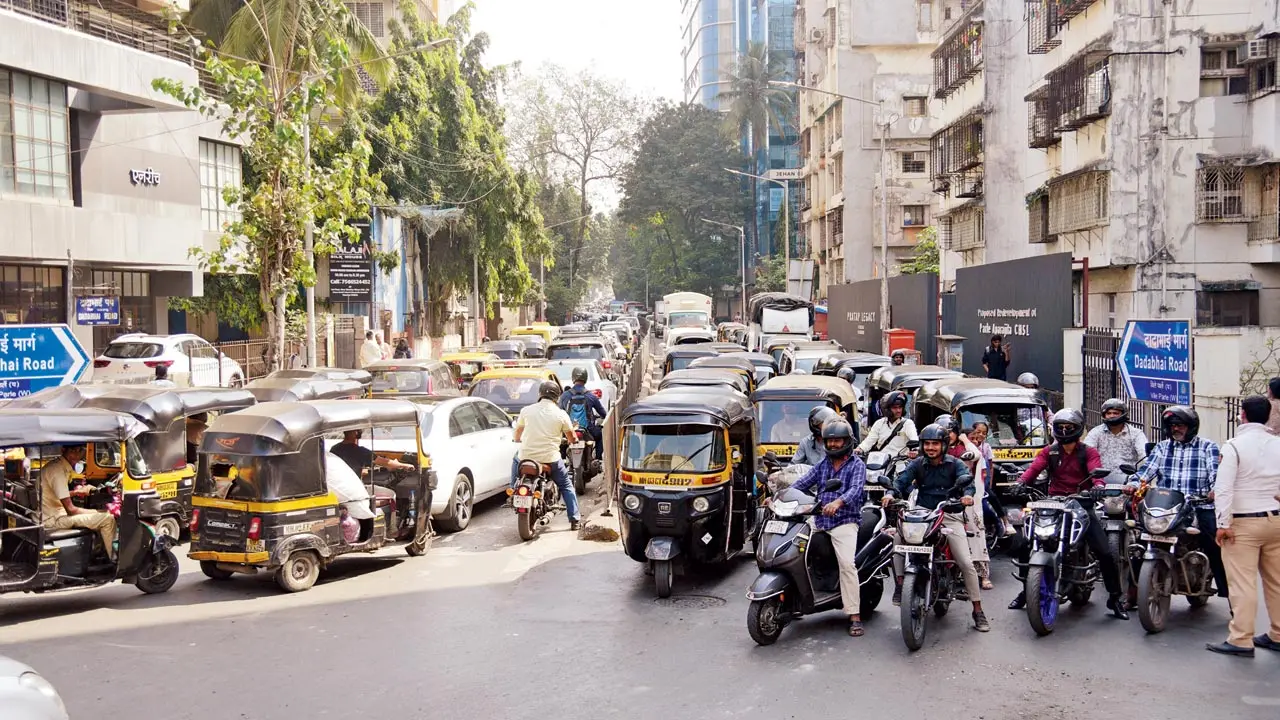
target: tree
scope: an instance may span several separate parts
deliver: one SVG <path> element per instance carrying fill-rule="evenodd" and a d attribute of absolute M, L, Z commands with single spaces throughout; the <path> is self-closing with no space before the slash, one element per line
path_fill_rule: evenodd
<path fill-rule="evenodd" d="M 538 75 L 528 79 L 515 93 L 513 116 L 516 120 L 507 129 L 544 185 L 570 184 L 578 195 L 578 217 L 567 237 L 567 287 L 572 290 L 582 275 L 581 256 L 587 246 L 592 210 L 590 199 L 597 186 L 615 182 L 634 151 L 636 134 L 641 113 L 641 104 L 623 85 L 585 71 L 573 75 L 557 65 L 547 65 Z"/>
<path fill-rule="evenodd" d="M 199 54 L 221 98 L 208 96 L 199 86 L 188 86 L 170 79 L 156 79 L 152 85 L 208 117 L 220 119 L 224 133 L 243 144 L 247 179 L 241 187 L 224 188 L 224 198 L 240 210 L 240 218 L 227 226 L 217 250 L 192 250 L 200 265 L 211 274 L 238 273 L 257 277 L 258 303 L 267 321 L 268 367 L 279 368 L 287 322 L 286 303 L 301 285 L 314 285 L 315 269 L 305 262 L 302 250 L 304 228 L 313 219 L 317 253 L 331 252 L 339 242 L 357 241 L 360 235 L 351 221 L 365 217 L 382 184 L 368 170 L 371 148 L 363 136 L 363 119 L 359 112 L 345 112 L 339 125 L 319 115 L 336 104 L 341 71 L 352 62 L 344 39 L 330 30 L 346 10 L 334 0 L 315 0 L 307 6 L 314 33 L 307 38 L 310 71 L 300 74 L 281 64 L 230 63 L 207 47 Z M 304 149 L 308 131 L 313 137 L 323 163 L 313 162 Z"/>
<path fill-rule="evenodd" d="M 794 103 L 793 92 L 773 83 L 786 81 L 788 74 L 786 65 L 780 56 L 769 52 L 767 45 L 760 43 L 751 43 L 746 53 L 739 56 L 734 67 L 728 74 L 727 88 L 719 93 L 717 99 L 728 102 L 729 110 L 725 121 L 735 131 L 747 133 L 750 138 L 750 158 L 758 158 L 767 147 L 768 133 L 771 127 L 780 135 L 784 133 L 786 108 Z M 751 180 L 753 238 L 759 238 L 758 218 L 754 210 L 758 205 L 758 181 Z M 748 171 L 757 172 L 757 167 L 750 167 Z"/>
<path fill-rule="evenodd" d="M 661 104 L 641 129 L 636 156 L 623 172 L 623 197 L 618 216 L 620 222 L 610 263 L 616 292 L 625 297 L 642 297 L 647 278 L 651 297 L 682 289 L 714 294 L 724 285 L 739 283 L 741 248 L 736 232 L 703 222 L 704 218 L 734 225 L 749 209 L 735 179 L 722 168 L 740 165 L 744 159 L 734 140 L 725 134 L 722 118 L 717 112 L 698 105 Z"/>
<path fill-rule="evenodd" d="M 782 292 L 786 290 L 786 270 L 784 256 L 773 256 L 763 260 L 756 276 L 755 288 L 756 292 Z"/>
<path fill-rule="evenodd" d="M 917 254 L 910 260 L 899 265 L 899 272 L 904 275 L 917 274 L 938 273 L 940 265 L 939 250 L 936 227 L 930 226 L 921 230 L 917 236 L 915 247 Z"/>

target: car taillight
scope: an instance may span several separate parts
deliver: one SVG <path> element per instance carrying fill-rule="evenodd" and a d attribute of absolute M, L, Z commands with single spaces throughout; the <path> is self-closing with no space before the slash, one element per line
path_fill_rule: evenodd
<path fill-rule="evenodd" d="M 260 539 L 261 533 L 261 518 L 256 516 L 251 519 L 248 532 L 248 539 L 256 541 Z"/>
<path fill-rule="evenodd" d="M 598 398 L 602 398 L 603 394 L 601 389 L 596 389 L 591 392 Z"/>
<path fill-rule="evenodd" d="M 190 517 L 189 526 L 189 530 L 194 533 L 197 530 L 201 511 L 198 509 L 193 509 Z"/>
<path fill-rule="evenodd" d="M 94 361 L 94 368 L 104 368 L 109 367 L 111 363 L 110 360 L 99 359 Z"/>
<path fill-rule="evenodd" d="M 172 360 L 154 360 L 150 361 L 144 361 L 144 365 L 150 368 L 153 368 L 161 366 L 168 367 L 172 366 L 173 362 Z"/>
<path fill-rule="evenodd" d="M 603 368 L 607 369 L 611 369 L 612 365 L 611 361 L 607 360 L 600 360 L 601 364 Z"/>

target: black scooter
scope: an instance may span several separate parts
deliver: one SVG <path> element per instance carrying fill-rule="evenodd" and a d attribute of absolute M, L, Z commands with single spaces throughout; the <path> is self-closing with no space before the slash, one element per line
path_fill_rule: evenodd
<path fill-rule="evenodd" d="M 804 616 L 841 608 L 843 604 L 839 584 L 839 572 L 834 548 L 827 533 L 815 530 L 806 520 L 822 511 L 813 496 L 788 488 L 770 501 L 771 519 L 765 522 L 757 546 L 756 556 L 760 574 L 746 594 L 750 602 L 747 619 L 748 632 L 759 645 L 773 645 L 787 624 Z M 864 613 L 873 611 L 880 601 L 886 584 L 893 582 L 890 576 L 894 541 L 886 530 L 886 516 L 880 508 L 868 505 L 863 508 L 855 565 L 858 569 L 861 591 L 860 605 Z M 839 480 L 831 480 L 825 490 L 830 491 L 840 488 Z"/>

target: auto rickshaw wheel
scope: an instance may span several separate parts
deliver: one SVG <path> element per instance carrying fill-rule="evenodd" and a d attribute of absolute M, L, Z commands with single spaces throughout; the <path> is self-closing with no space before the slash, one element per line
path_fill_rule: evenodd
<path fill-rule="evenodd" d="M 177 541 L 180 538 L 182 529 L 181 523 L 177 517 L 171 515 L 163 517 L 156 521 L 155 525 L 156 533 L 170 537 Z"/>
<path fill-rule="evenodd" d="M 275 578 L 277 585 L 287 592 L 300 592 L 311 588 L 318 579 L 320 570 L 320 559 L 317 553 L 307 550 L 292 553 L 282 566 L 276 571 Z"/>
<path fill-rule="evenodd" d="M 224 581 L 231 579 L 235 573 L 218 567 L 217 563 L 213 561 L 200 561 L 200 568 L 204 575 L 213 580 Z"/>
<path fill-rule="evenodd" d="M 668 560 L 654 561 L 654 572 L 656 591 L 659 598 L 667 598 L 671 596 L 673 583 L 673 563 Z"/>
<path fill-rule="evenodd" d="M 166 592 L 175 584 L 179 574 L 178 560 L 171 550 L 165 549 L 160 553 L 153 555 L 145 561 L 135 581 L 135 586 L 144 593 L 151 594 L 158 594 Z"/>

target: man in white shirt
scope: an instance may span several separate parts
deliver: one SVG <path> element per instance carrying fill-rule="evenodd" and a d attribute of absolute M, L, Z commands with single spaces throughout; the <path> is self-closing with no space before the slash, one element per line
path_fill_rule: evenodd
<path fill-rule="evenodd" d="M 1280 438 L 1268 432 L 1266 425 L 1271 412 L 1271 404 L 1267 397 L 1256 395 L 1245 398 L 1241 405 L 1241 423 L 1234 438 L 1224 445 L 1214 488 L 1217 526 L 1217 541 L 1220 546 L 1228 580 L 1232 615 L 1227 642 L 1207 645 L 1206 649 L 1221 654 L 1252 657 L 1256 646 L 1280 652 L 1280 496 Z M 1254 636 L 1259 576 L 1262 581 L 1264 597 L 1270 620 L 1270 631 Z"/>
<path fill-rule="evenodd" d="M 360 367 L 364 368 L 371 364 L 378 362 L 382 359 L 382 350 L 379 344 L 375 339 L 373 331 L 367 331 L 365 335 L 365 340 L 359 349 L 358 358 Z"/>
<path fill-rule="evenodd" d="M 1084 444 L 1098 450 L 1104 468 L 1115 471 L 1123 464 L 1129 464 L 1136 467 L 1147 455 L 1146 446 L 1148 442 L 1146 434 L 1138 427 L 1127 422 L 1127 405 L 1119 398 L 1110 398 L 1101 405 L 1103 423 L 1091 429 L 1084 439 Z"/>
<path fill-rule="evenodd" d="M 539 401 L 522 408 L 515 425 L 514 441 L 521 444 L 517 459 L 513 464 L 512 481 L 514 486 L 519 461 L 529 460 L 551 466 L 550 477 L 557 485 L 565 502 L 571 529 L 578 530 L 580 517 L 576 492 L 568 477 L 560 451 L 561 442 L 566 441 L 571 444 L 577 441 L 569 415 L 557 404 L 561 394 L 560 385 L 549 380 L 542 383 L 539 389 Z"/>
<path fill-rule="evenodd" d="M 115 553 L 113 547 L 116 531 L 116 519 L 109 513 L 77 507 L 71 502 L 70 482 L 75 466 L 84 460 L 86 452 L 85 445 L 68 445 L 62 447 L 61 456 L 45 465 L 40 472 L 40 481 L 42 485 L 42 510 L 44 527 L 51 529 L 86 528 L 98 531 L 108 558 L 115 560 Z"/>
<path fill-rule="evenodd" d="M 858 454 L 865 455 L 870 452 L 883 451 L 895 457 L 905 448 L 908 442 L 915 442 L 919 440 L 917 430 L 912 420 L 905 417 L 906 395 L 900 391 L 891 391 L 881 401 L 882 417 L 873 424 L 866 437 L 859 445 L 857 449 Z M 913 450 L 909 457 L 914 458 L 916 454 Z"/>

